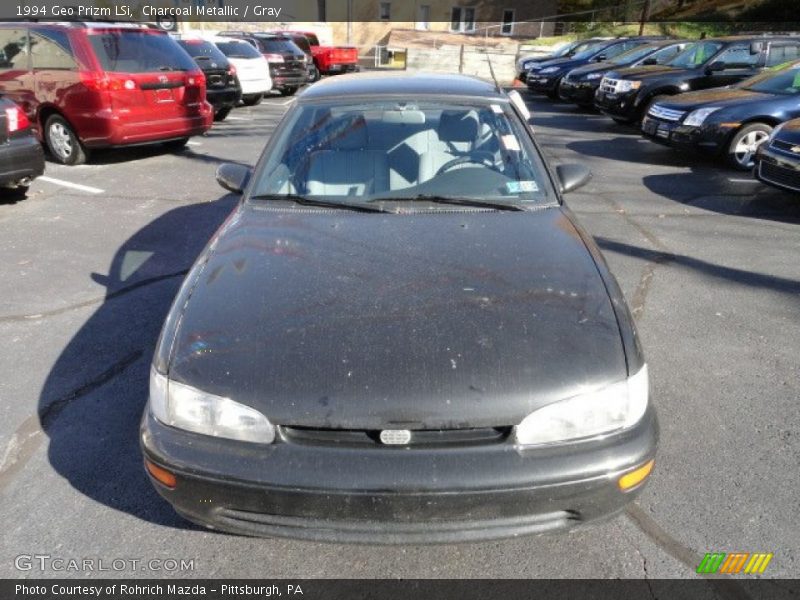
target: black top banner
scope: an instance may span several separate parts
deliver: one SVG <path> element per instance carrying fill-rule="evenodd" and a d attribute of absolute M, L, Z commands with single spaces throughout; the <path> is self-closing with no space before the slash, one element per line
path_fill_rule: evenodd
<path fill-rule="evenodd" d="M 86 580 L 0 580 L 0 597 L 4 600 L 182 600 L 190 598 L 197 600 L 262 600 L 270 598 L 313 600 L 526 600 L 562 599 L 567 600 L 609 600 L 651 598 L 675 600 L 783 600 L 796 599 L 800 591 L 800 582 L 796 580 L 712 578 L 687 580 L 307 580 L 114 580 L 108 579 Z"/>

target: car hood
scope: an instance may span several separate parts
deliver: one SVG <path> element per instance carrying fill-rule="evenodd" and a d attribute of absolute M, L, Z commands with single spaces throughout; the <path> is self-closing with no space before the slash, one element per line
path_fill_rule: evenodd
<path fill-rule="evenodd" d="M 644 80 L 655 79 L 667 75 L 673 76 L 673 75 L 684 72 L 684 70 L 666 66 L 667 65 L 643 65 L 645 66 L 630 67 L 622 69 L 618 69 L 610 73 L 609 77 L 617 79 L 636 80 Z"/>
<path fill-rule="evenodd" d="M 561 69 L 573 68 L 585 65 L 589 62 L 585 59 L 581 60 L 576 60 L 573 58 L 565 57 L 567 58 L 560 58 L 552 59 L 535 64 L 531 70 L 536 71 L 542 70 L 549 67 L 558 67 Z"/>
<path fill-rule="evenodd" d="M 343 211 L 299 210 L 245 204 L 229 221 L 190 275 L 195 278 L 173 342 L 168 377 L 257 408 L 276 424 L 332 428 L 443 428 L 515 425 L 536 407 L 626 378 L 626 361 L 614 309 L 595 262 L 567 215 L 558 207 L 526 212 L 453 211 L 405 215 L 363 214 Z"/>
<path fill-rule="evenodd" d="M 795 119 L 785 123 L 779 132 L 776 136 L 776 139 L 779 139 L 784 142 L 800 145 L 800 119 Z"/>
<path fill-rule="evenodd" d="M 756 92 L 735 88 L 718 88 L 714 89 L 684 93 L 658 102 L 662 106 L 682 110 L 691 110 L 707 106 L 716 106 L 720 107 L 739 106 L 774 99 L 774 95 Z"/>
<path fill-rule="evenodd" d="M 577 79 L 582 78 L 590 74 L 599 72 L 601 73 L 609 71 L 615 68 L 617 69 L 621 68 L 621 65 L 603 61 L 598 63 L 593 63 L 573 69 L 569 74 L 572 79 Z"/>

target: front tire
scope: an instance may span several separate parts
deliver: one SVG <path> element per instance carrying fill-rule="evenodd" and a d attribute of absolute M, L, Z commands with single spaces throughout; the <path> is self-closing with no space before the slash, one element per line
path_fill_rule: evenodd
<path fill-rule="evenodd" d="M 231 111 L 233 107 L 225 107 L 215 111 L 214 116 L 214 122 L 220 122 L 225 120 Z"/>
<path fill-rule="evenodd" d="M 255 94 L 251 95 L 243 96 L 242 101 L 245 106 L 255 106 L 261 103 L 264 94 Z"/>
<path fill-rule="evenodd" d="M 771 126 L 763 123 L 752 123 L 741 128 L 733 137 L 729 145 L 727 155 L 729 164 L 735 169 L 742 171 L 750 171 L 755 165 L 755 157 L 756 151 L 760 145 L 767 141 L 773 129 Z"/>
<path fill-rule="evenodd" d="M 87 158 L 87 152 L 75 133 L 71 125 L 61 115 L 55 114 L 46 119 L 44 130 L 44 135 L 47 146 L 53 158 L 58 162 L 65 165 L 77 165 L 85 163 Z"/>

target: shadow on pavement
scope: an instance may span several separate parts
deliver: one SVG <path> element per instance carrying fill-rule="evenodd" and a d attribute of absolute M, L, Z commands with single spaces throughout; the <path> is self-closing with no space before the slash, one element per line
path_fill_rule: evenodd
<path fill-rule="evenodd" d="M 149 364 L 165 316 L 186 272 L 212 235 L 235 206 L 238 198 L 227 195 L 213 202 L 188 205 L 173 209 L 151 222 L 127 240 L 116 252 L 107 274 L 85 274 L 106 287 L 105 299 L 60 354 L 45 382 L 39 399 L 38 414 L 41 427 L 49 438 L 48 458 L 53 468 L 77 490 L 98 503 L 148 521 L 175 527 L 188 527 L 157 494 L 145 477 L 138 441 L 139 423 L 148 393 Z"/>

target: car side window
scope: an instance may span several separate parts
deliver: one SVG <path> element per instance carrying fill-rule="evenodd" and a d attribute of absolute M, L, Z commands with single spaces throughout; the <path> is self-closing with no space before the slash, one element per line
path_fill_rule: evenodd
<path fill-rule="evenodd" d="M 672 47 L 668 47 L 658 51 L 653 54 L 649 58 L 655 61 L 655 63 L 660 65 L 668 62 L 678 55 L 681 52 L 685 49 L 685 46 L 674 46 Z"/>
<path fill-rule="evenodd" d="M 66 70 L 76 70 L 78 66 L 73 56 L 67 35 L 62 32 L 36 32 L 32 33 L 30 42 L 33 69 Z"/>
<path fill-rule="evenodd" d="M 717 62 L 724 62 L 728 69 L 735 68 L 749 68 L 757 66 L 760 58 L 760 54 L 751 54 L 749 46 L 733 46 L 724 51 L 714 59 Z"/>
<path fill-rule="evenodd" d="M 607 60 L 617 56 L 635 47 L 640 44 L 634 42 L 629 43 L 625 43 L 616 45 L 606 49 L 603 53 L 606 57 Z"/>
<path fill-rule="evenodd" d="M 28 70 L 28 51 L 27 30 L 23 29 L 0 29 L 0 69 L 13 70 Z"/>
<path fill-rule="evenodd" d="M 766 66 L 769 67 L 775 67 L 796 60 L 800 55 L 800 45 L 792 44 L 772 44 L 769 50 Z"/>

